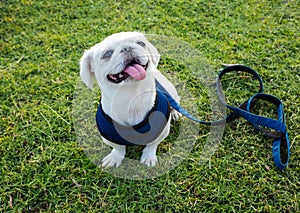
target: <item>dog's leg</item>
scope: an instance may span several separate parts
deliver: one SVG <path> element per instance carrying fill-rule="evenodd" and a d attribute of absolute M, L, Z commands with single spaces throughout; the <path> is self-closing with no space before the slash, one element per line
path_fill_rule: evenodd
<path fill-rule="evenodd" d="M 156 154 L 157 148 L 160 143 L 161 142 L 168 136 L 170 128 L 170 122 L 171 116 L 165 128 L 158 138 L 153 142 L 147 145 L 143 150 L 140 162 L 146 165 L 147 166 L 155 166 L 158 160 Z"/>
<path fill-rule="evenodd" d="M 105 144 L 106 144 L 112 147 L 113 149 L 107 156 L 102 159 L 102 167 L 114 167 L 114 166 L 118 167 L 120 166 L 122 162 L 125 157 L 126 151 L 126 146 L 116 144 L 109 141 L 104 138 L 102 138 Z"/>
<path fill-rule="evenodd" d="M 141 157 L 140 162 L 146 165 L 147 166 L 155 166 L 156 162 L 157 164 L 157 160 L 156 151 L 158 146 L 161 141 L 159 140 L 147 145 L 143 150 L 142 156 Z"/>
<path fill-rule="evenodd" d="M 178 119 L 182 117 L 182 114 L 176 111 L 175 109 L 171 108 L 171 116 L 174 121 L 178 121 Z"/>

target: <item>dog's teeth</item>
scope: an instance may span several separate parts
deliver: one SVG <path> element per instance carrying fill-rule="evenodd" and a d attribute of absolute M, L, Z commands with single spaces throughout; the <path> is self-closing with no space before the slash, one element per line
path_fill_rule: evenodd
<path fill-rule="evenodd" d="M 117 79 L 114 75 L 110 75 L 110 78 L 114 80 L 118 80 Z"/>

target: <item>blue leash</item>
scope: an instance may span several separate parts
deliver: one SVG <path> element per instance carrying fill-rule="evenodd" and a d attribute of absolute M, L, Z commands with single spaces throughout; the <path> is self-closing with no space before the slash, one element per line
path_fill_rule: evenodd
<path fill-rule="evenodd" d="M 274 96 L 267 94 L 263 93 L 263 85 L 262 80 L 258 73 L 252 69 L 246 66 L 240 65 L 233 65 L 225 68 L 218 74 L 216 88 L 217 86 L 217 93 L 218 97 L 222 104 L 232 111 L 228 116 L 222 119 L 215 121 L 206 121 L 200 120 L 194 117 L 183 108 L 180 104 L 176 102 L 161 84 L 156 80 L 156 89 L 162 92 L 165 96 L 169 102 L 171 107 L 186 117 L 193 121 L 203 124 L 216 126 L 223 125 L 232 121 L 238 118 L 238 117 L 242 117 L 252 124 L 255 128 L 265 136 L 269 137 L 274 139 L 272 148 L 273 160 L 277 168 L 281 170 L 286 168 L 288 164 L 289 159 L 290 155 L 290 144 L 285 120 L 285 116 L 283 108 L 283 104 L 281 100 Z M 230 72 L 246 72 L 254 76 L 258 81 L 260 86 L 258 92 L 249 99 L 239 106 L 237 107 L 229 105 L 225 102 L 224 96 L 222 92 L 221 85 L 221 79 L 225 74 Z M 277 120 L 270 118 L 258 115 L 251 113 L 251 109 L 259 99 L 269 102 L 273 104 L 277 107 Z"/>

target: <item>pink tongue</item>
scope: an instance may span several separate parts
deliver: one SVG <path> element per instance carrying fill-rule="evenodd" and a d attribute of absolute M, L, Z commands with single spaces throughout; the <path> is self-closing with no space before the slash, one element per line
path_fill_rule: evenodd
<path fill-rule="evenodd" d="M 133 78 L 137 80 L 142 80 L 146 77 L 146 73 L 145 69 L 140 65 L 138 64 L 135 64 L 127 66 L 125 70 L 123 71 L 129 75 Z"/>

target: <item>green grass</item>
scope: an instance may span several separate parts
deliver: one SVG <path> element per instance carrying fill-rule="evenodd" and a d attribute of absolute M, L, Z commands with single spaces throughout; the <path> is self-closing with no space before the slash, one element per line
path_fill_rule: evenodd
<path fill-rule="evenodd" d="M 29 0 L 17 1 L 1 1 L 0 53 L 0 172 L 0 212 L 242 212 L 299 212 L 300 188 L 300 139 L 299 134 L 300 124 L 300 99 L 299 95 L 300 69 L 300 20 L 300 2 L 295 0 L 279 1 L 203 1 L 199 2 L 195 1 L 121 1 L 33 1 Z M 197 145 L 183 162 L 167 174 L 150 180 L 126 180 L 115 177 L 96 167 L 84 153 L 77 140 L 73 125 L 72 114 L 72 103 L 75 87 L 79 74 L 79 60 L 84 50 L 111 34 L 120 31 L 140 31 L 150 34 L 159 34 L 177 38 L 188 43 L 200 51 L 217 73 L 223 63 L 236 63 L 248 65 L 258 71 L 264 80 L 266 92 L 276 95 L 284 101 L 289 133 L 292 145 L 290 163 L 287 170 L 279 171 L 273 164 L 271 153 L 272 141 L 256 134 L 252 127 L 243 120 L 239 120 L 227 126 L 219 148 L 209 161 L 199 166 L 201 147 Z M 229 90 L 225 97 L 234 102 L 237 94 L 238 102 L 244 93 L 235 94 L 234 90 Z M 172 64 L 160 63 L 162 71 L 172 70 Z M 210 131 L 207 127 L 200 127 L 200 133 L 204 135 Z M 181 67 L 173 63 L 176 70 Z M 178 74 L 182 79 L 186 76 Z"/>

